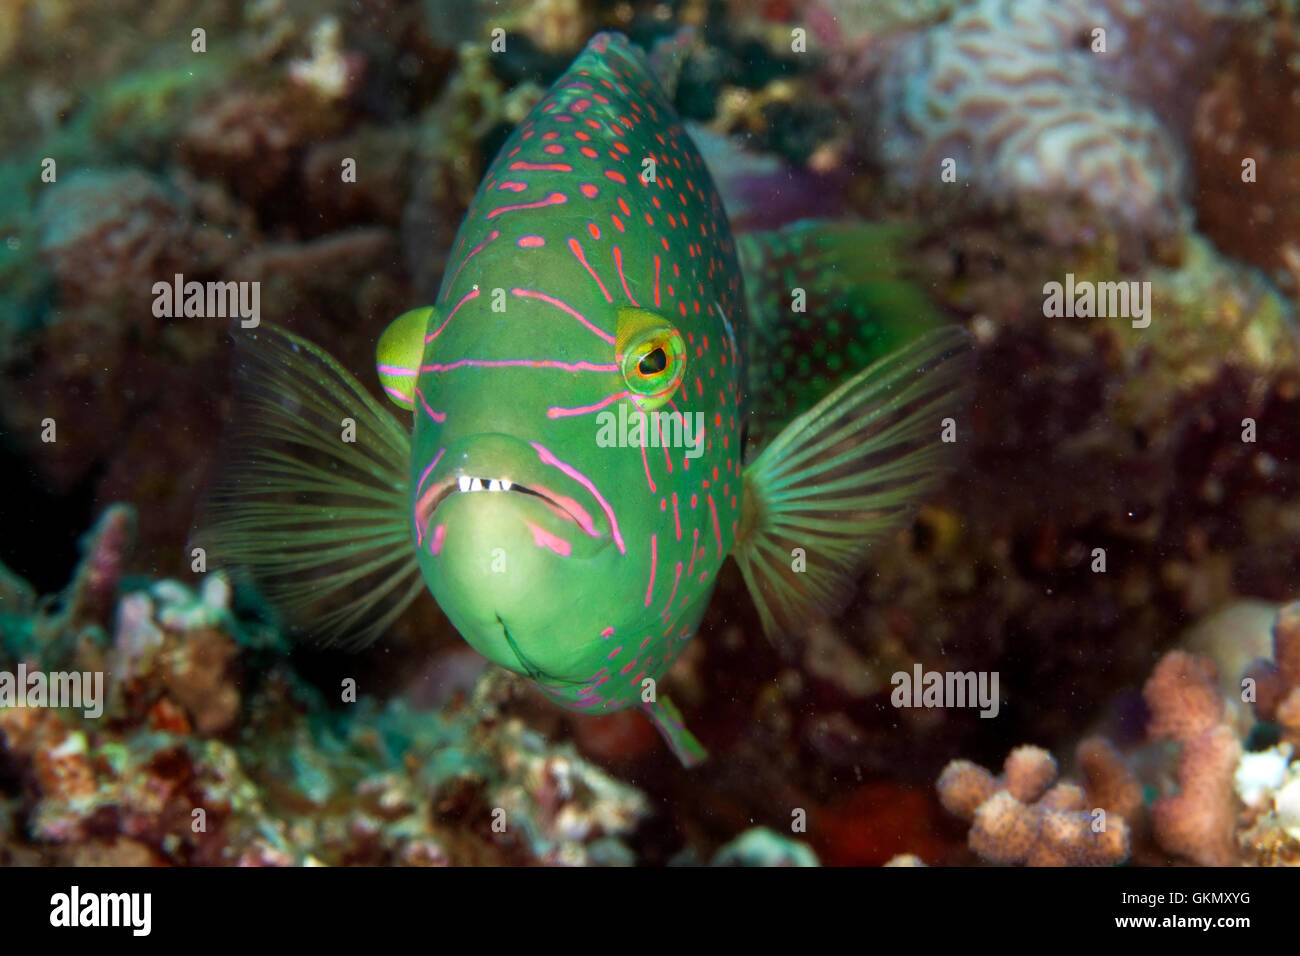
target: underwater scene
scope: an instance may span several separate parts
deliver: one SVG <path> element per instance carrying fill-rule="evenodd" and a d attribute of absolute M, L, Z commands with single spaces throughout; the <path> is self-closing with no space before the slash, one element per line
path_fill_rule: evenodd
<path fill-rule="evenodd" d="M 1300 858 L 1300 0 L 0 0 L 0 866 L 309 866 L 1274 867 Z"/>

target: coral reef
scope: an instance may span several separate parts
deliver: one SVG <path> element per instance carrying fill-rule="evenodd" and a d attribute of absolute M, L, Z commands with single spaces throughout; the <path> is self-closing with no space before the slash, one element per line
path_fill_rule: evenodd
<path fill-rule="evenodd" d="M 1254 674 L 1256 685 L 1255 689 L 1254 708 L 1258 719 L 1276 724 L 1284 740 L 1300 749 L 1300 603 L 1292 603 L 1278 612 L 1273 628 L 1273 658 L 1259 665 Z"/>
<path fill-rule="evenodd" d="M 861 146 L 899 188 L 944 196 L 944 204 L 973 198 L 986 208 L 1010 209 L 1052 239 L 1069 243 L 1103 231 L 1109 222 L 1141 240 L 1159 240 L 1180 234 L 1189 222 L 1189 189 L 1180 122 L 1204 60 L 1213 58 L 1227 6 L 1217 0 L 1149 0 L 1139 6 L 1110 0 L 985 0 L 960 9 L 941 24 L 870 46 L 868 74 L 851 96 L 860 118 Z M 942 163 L 955 160 L 954 178 L 941 180 Z"/>
<path fill-rule="evenodd" d="M 77 170 L 44 194 L 36 210 L 40 229 L 40 249 L 58 286 L 61 304 L 71 308 L 96 298 L 140 300 L 154 277 L 172 274 L 194 255 L 186 247 L 189 213 L 182 200 L 156 178 L 136 169 L 115 170 Z"/>
<path fill-rule="evenodd" d="M 363 12 L 342 4 L 271 3 L 235 8 L 151 11 L 133 41 L 78 51 L 82 33 L 60 32 L 56 17 L 25 17 L 29 53 L 0 72 L 0 89 L 47 84 L 48 117 L 31 128 L 19 121 L 0 131 L 7 158 L 0 166 L 0 298 L 7 320 L 0 323 L 0 448 L 30 461 L 37 483 L 54 493 L 79 497 L 83 513 L 114 499 L 151 500 L 139 526 L 141 553 L 164 574 L 181 570 L 182 548 L 228 389 L 222 319 L 160 318 L 152 310 L 152 284 L 179 274 L 192 281 L 260 279 L 266 265 L 279 270 L 266 284 L 263 311 L 269 321 L 301 315 L 317 339 L 330 330 L 380 322 L 408 306 L 412 291 L 400 258 L 398 231 L 410 193 L 416 135 L 446 144 L 435 157 L 422 156 L 422 175 L 459 165 L 472 175 L 481 136 L 443 135 L 469 107 L 462 99 L 432 110 L 455 54 L 428 36 L 418 9 Z M 465 205 L 459 194 L 432 211 L 440 221 L 457 222 Z M 208 50 L 190 47 L 190 17 L 205 24 Z M 79 21 L 82 30 L 111 32 L 98 10 Z M 340 168 L 347 158 L 358 163 L 357 181 L 343 186 Z M 44 420 L 57 422 L 58 442 L 41 441 Z M 57 176 L 41 179 L 46 158 L 57 161 Z M 117 4 L 114 20 L 137 4 Z M 503 91 L 490 88 L 492 109 Z"/>
<path fill-rule="evenodd" d="M 949 17 L 974 0 L 879 0 L 869 3 L 856 2 L 852 0 L 807 0 L 801 7 L 802 18 L 822 41 L 840 46 L 855 47 L 866 45 L 874 37 L 901 29 L 929 25 Z"/>
<path fill-rule="evenodd" d="M 1113 862 L 1121 849 L 1080 828 L 1093 808 L 1125 822 L 1131 862 L 1297 862 L 1297 626 L 1293 609 L 1267 628 L 1300 579 L 1300 370 L 1292 303 L 1300 286 L 1296 132 L 1287 124 L 1300 44 L 1295 0 L 886 0 L 782 0 L 772 3 L 326 2 L 44 4 L 0 1 L 0 93 L 11 106 L 0 134 L 0 666 L 102 669 L 110 692 L 104 718 L 16 709 L 0 717 L 0 860 L 28 864 L 262 863 L 807 862 L 848 865 L 973 863 L 972 839 L 995 860 Z M 880 545 L 854 604 L 833 620 L 809 620 L 798 656 L 784 659 L 765 642 L 739 577 L 724 573 L 701 633 L 673 673 L 674 696 L 714 757 L 693 775 L 679 772 L 638 714 L 588 720 L 556 713 L 467 654 L 428 600 L 375 653 L 343 661 L 307 647 L 288 652 L 254 597 L 215 574 L 178 586 L 191 560 L 182 546 L 221 431 L 229 386 L 222 320 L 162 319 L 150 310 L 151 283 L 171 278 L 261 281 L 263 317 L 322 342 L 364 381 L 384 322 L 437 292 L 453 235 L 490 156 L 594 28 L 621 28 L 677 72 L 676 99 L 742 232 L 813 216 L 896 222 L 915 240 L 905 255 L 934 301 L 970 328 L 979 356 L 975 403 L 958 424 L 965 465 L 907 529 Z M 997 721 L 888 705 L 889 674 L 923 667 L 999 671 L 1006 705 Z M 1080 280 L 1151 282 L 1151 321 L 1045 318 L 1041 288 L 1071 272 Z M 954 753 L 971 757 L 961 820 L 945 812 L 932 782 Z M 1059 784 L 1040 751 L 1022 752 L 1001 780 L 984 770 L 1025 739 L 1074 758 Z M 79 537 L 96 511 L 104 513 L 67 588 Z M 794 809 L 808 811 L 807 847 L 785 838 Z M 190 52 L 192 19 L 208 28 L 208 53 Z M 345 675 L 365 689 L 355 704 L 337 700 Z M 1150 680 L 1152 735 L 1138 688 L 1171 646 Z M 791 52 L 792 30 L 805 25 L 809 53 Z M 43 158 L 57 158 L 58 181 L 40 181 Z M 939 180 L 945 156 L 957 159 L 957 182 Z M 1091 52 L 1094 27 L 1106 29 L 1107 53 Z M 1188 621 L 1227 608 L 1193 637 Z M 501 55 L 485 42 L 496 26 L 507 34 Z M 41 441 L 43 419 L 57 420 L 58 441 Z"/>
<path fill-rule="evenodd" d="M 1244 857 L 1255 864 L 1263 866 L 1300 866 L 1300 762 L 1293 761 L 1294 749 L 1288 744 L 1281 744 L 1261 753 L 1244 754 L 1235 776 L 1236 791 L 1246 808 L 1244 822 L 1238 827 L 1237 842 Z"/>
<path fill-rule="evenodd" d="M 38 603 L 31 585 L 0 568 L 0 671 L 84 672 L 104 675 L 102 713 L 55 707 L 0 707 L 0 863 L 84 865 L 453 865 L 476 864 L 627 865 L 642 862 L 635 836 L 653 815 L 646 793 L 614 777 L 520 716 L 522 684 L 505 673 L 477 666 L 438 691 L 381 698 L 356 691 L 355 669 L 343 669 L 338 703 L 295 671 L 279 628 L 252 605 L 238 602 L 227 578 L 219 572 L 203 575 L 195 586 L 123 576 L 135 517 L 126 506 L 113 506 L 82 541 L 82 562 L 62 595 Z M 723 866 L 817 866 L 817 856 L 803 841 L 757 826 L 715 848 L 687 846 L 675 860 Z"/>
<path fill-rule="evenodd" d="M 0 755 L 12 788 L 0 785 L 3 816 L 14 823 L 0 832 L 0 861 L 128 865 L 167 863 L 267 865 L 367 863 L 426 865 L 488 862 L 619 865 L 636 861 L 625 839 L 649 813 L 644 795 L 501 711 L 514 691 L 499 674 L 482 680 L 472 698 L 435 712 L 361 696 L 338 710 L 288 668 L 278 630 L 231 609 L 232 589 L 219 573 L 203 577 L 198 590 L 167 580 L 142 589 L 119 578 L 132 515 L 116 507 L 86 539 L 84 559 L 59 608 L 29 617 L 12 598 L 0 605 L 0 662 L 24 661 L 31 670 L 100 672 L 107 676 L 106 703 L 98 719 L 70 709 L 15 707 L 0 708 Z"/>
<path fill-rule="evenodd" d="M 1222 63 L 1198 103 L 1194 127 L 1193 154 L 1197 183 L 1196 210 L 1200 228 L 1226 253 L 1264 268 L 1293 299 L 1300 293 L 1300 138 L 1293 124 L 1276 122 L 1294 109 L 1293 93 L 1300 70 L 1300 7 L 1291 0 L 1268 0 L 1241 6 L 1254 10 L 1255 16 L 1240 23 L 1232 33 Z"/>
<path fill-rule="evenodd" d="M 1257 705 L 1260 724 L 1243 724 L 1225 699 L 1214 659 L 1176 648 L 1161 657 L 1142 689 L 1149 713 L 1146 742 L 1121 751 L 1103 737 L 1088 737 L 1078 744 L 1074 763 L 1084 785 L 1059 784 L 1047 790 L 1057 771 L 1050 754 L 1032 746 L 1012 751 L 999 778 L 968 760 L 951 760 L 936 786 L 940 801 L 949 812 L 971 823 L 969 846 L 985 862 L 1039 864 L 1118 862 L 1129 857 L 1148 866 L 1188 861 L 1207 866 L 1247 865 L 1300 865 L 1300 765 L 1291 740 L 1251 750 L 1246 746 L 1270 726 L 1285 734 L 1275 708 L 1291 658 L 1300 606 L 1292 603 L 1274 614 L 1275 660 L 1257 664 L 1251 677 L 1240 682 L 1240 696 Z M 1089 832 L 1095 808 L 1104 809 L 1107 830 L 1120 820 L 1123 840 Z M 1205 630 L 1198 627 L 1189 633 L 1198 638 Z"/>
<path fill-rule="evenodd" d="M 1056 762 L 1045 749 L 1027 746 L 1015 749 L 1007 756 L 1001 776 L 995 777 L 984 768 L 965 760 L 950 762 L 936 784 L 940 800 L 948 811 L 971 823 L 969 847 L 986 862 L 1035 866 L 1102 865 L 1122 863 L 1129 857 L 1129 828 L 1120 810 L 1132 812 L 1131 785 L 1114 772 L 1117 766 L 1097 741 L 1085 741 L 1093 776 L 1099 781 L 1097 793 L 1072 784 L 1054 783 L 1057 772 Z M 1108 806 L 1102 799 L 1120 801 Z"/>

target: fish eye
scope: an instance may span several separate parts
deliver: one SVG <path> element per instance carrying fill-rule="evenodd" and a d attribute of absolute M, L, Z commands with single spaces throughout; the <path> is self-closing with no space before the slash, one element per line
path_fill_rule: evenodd
<path fill-rule="evenodd" d="M 684 377 L 687 358 L 685 344 L 681 335 L 671 323 L 655 313 L 639 309 L 620 309 L 616 350 L 618 362 L 633 402 L 639 409 L 647 411 L 655 409 L 667 402 Z"/>
<path fill-rule="evenodd" d="M 638 364 L 638 369 L 643 375 L 650 376 L 664 371 L 667 365 L 667 356 L 665 350 L 661 347 L 656 347 L 644 356 Z"/>

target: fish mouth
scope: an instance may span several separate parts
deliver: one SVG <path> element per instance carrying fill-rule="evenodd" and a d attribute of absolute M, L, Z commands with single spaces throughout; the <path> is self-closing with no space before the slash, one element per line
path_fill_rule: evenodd
<path fill-rule="evenodd" d="M 551 514 L 553 529 L 576 528 L 582 534 L 572 536 L 578 541 L 587 541 L 583 551 L 600 550 L 612 542 L 611 525 L 596 494 L 564 471 L 546 462 L 535 446 L 520 439 L 505 434 L 478 434 L 455 442 L 447 447 L 439 462 L 416 489 L 415 516 L 420 528 L 429 528 L 439 508 L 453 499 L 468 496 L 491 496 L 499 500 L 507 500 L 507 496 L 518 496 Z"/>
<path fill-rule="evenodd" d="M 463 494 L 510 494 L 530 496 L 538 500 L 557 516 L 577 526 L 593 537 L 600 536 L 589 513 L 573 500 L 550 491 L 544 487 L 519 484 L 509 478 L 496 478 L 459 474 L 431 484 L 422 493 L 417 506 L 417 514 L 422 525 L 426 525 L 441 504 L 454 495 Z"/>

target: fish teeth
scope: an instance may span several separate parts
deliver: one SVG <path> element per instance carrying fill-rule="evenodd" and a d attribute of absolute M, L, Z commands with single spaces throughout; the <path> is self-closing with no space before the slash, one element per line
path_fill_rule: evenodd
<path fill-rule="evenodd" d="M 512 481 L 501 479 L 484 479 L 468 476 L 458 476 L 458 482 L 459 492 L 485 491 L 494 492 L 504 492 L 512 489 Z"/>

